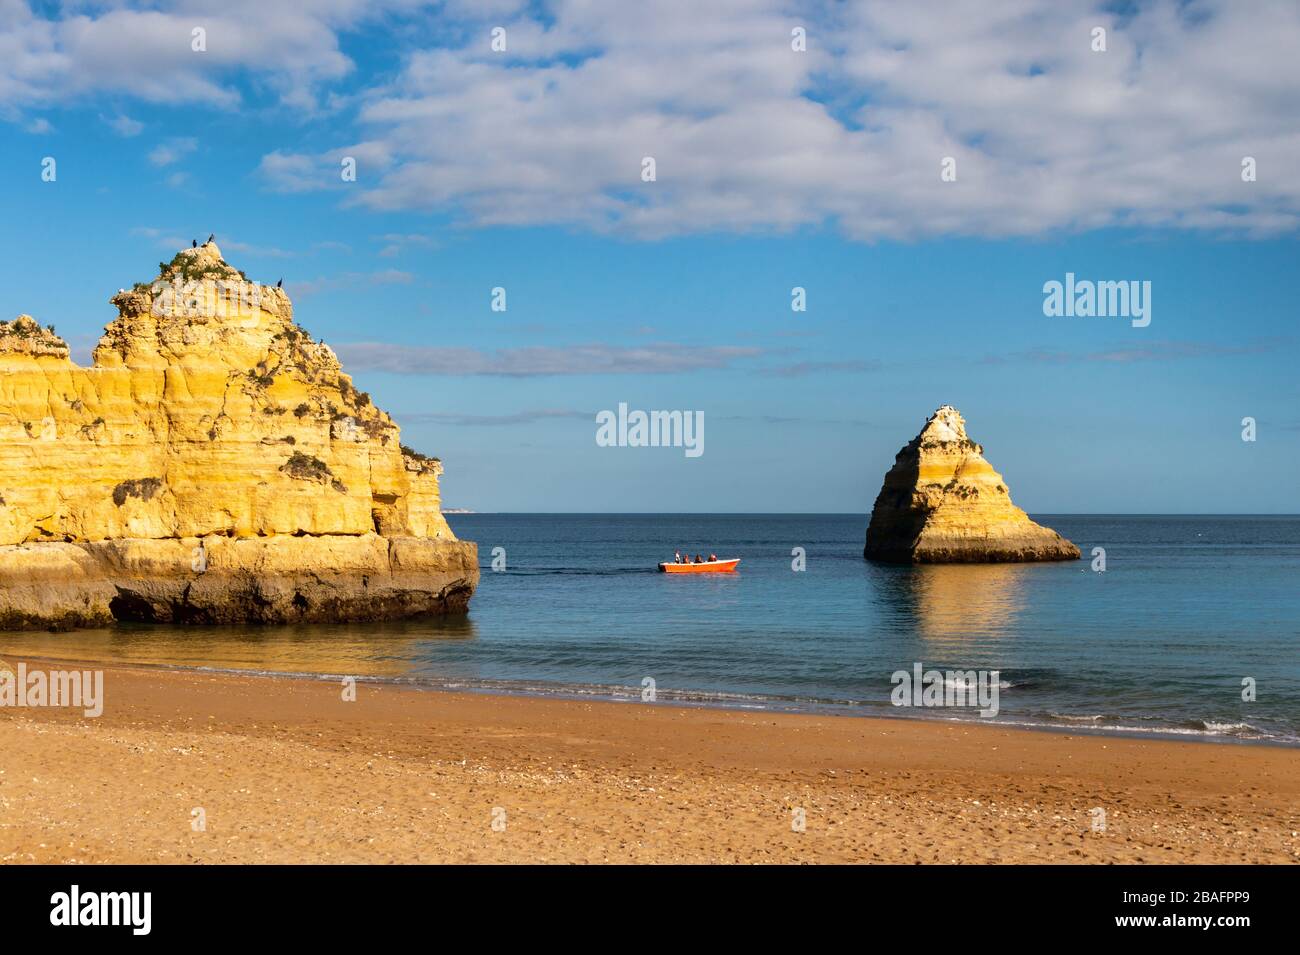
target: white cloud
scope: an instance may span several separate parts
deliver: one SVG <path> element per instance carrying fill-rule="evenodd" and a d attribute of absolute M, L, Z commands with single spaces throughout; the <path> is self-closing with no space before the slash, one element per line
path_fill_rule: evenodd
<path fill-rule="evenodd" d="M 264 246 L 245 242 L 226 237 L 220 239 L 219 244 L 224 252 L 235 252 L 252 256 L 272 258 L 293 258 L 297 253 L 274 246 Z"/>
<path fill-rule="evenodd" d="M 144 129 L 144 124 L 125 115 L 118 115 L 114 117 L 105 117 L 101 116 L 101 120 L 107 124 L 115 133 L 125 138 L 129 138 L 139 135 Z"/>
<path fill-rule="evenodd" d="M 1137 345 L 1119 344 L 1105 349 L 1090 351 L 1066 351 L 1041 347 L 1006 355 L 988 355 L 983 360 L 983 364 L 1001 364 L 1011 361 L 1025 361 L 1049 364 L 1061 364 L 1091 362 L 1128 364 L 1137 362 L 1209 359 L 1259 354 L 1294 347 L 1296 341 L 1288 336 L 1238 343 L 1222 343 L 1203 341 L 1179 341 L 1157 340 Z"/>
<path fill-rule="evenodd" d="M 596 413 L 586 411 L 546 408 L 548 409 L 530 409 L 508 414 L 498 415 L 429 412 L 397 413 L 393 415 L 402 425 L 415 422 L 477 427 L 483 426 L 494 427 L 536 423 L 544 420 L 569 419 L 593 420 Z"/>
<path fill-rule="evenodd" d="M 1294 232 L 1300 221 L 1300 131 L 1293 118 L 1300 79 L 1300 9 L 1292 0 L 1148 0 L 1130 5 L 1023 0 L 839 3 L 815 2 L 798 13 L 782 0 L 651 0 L 621 4 L 558 0 L 542 6 L 506 0 L 452 0 L 428 15 L 423 0 L 329 0 L 294 5 L 232 0 L 211 16 L 194 0 L 165 0 L 140 10 L 125 1 L 74 5 L 58 18 L 36 14 L 20 0 L 0 0 L 0 118 L 98 95 L 234 109 L 250 91 L 269 91 L 302 115 L 357 108 L 359 127 L 338 137 L 355 144 L 319 154 L 283 141 L 269 143 L 258 173 L 273 191 L 306 192 L 340 188 L 339 158 L 356 157 L 359 175 L 338 194 L 376 210 L 428 210 L 480 226 L 557 224 L 644 237 L 713 231 L 778 232 L 828 226 L 862 240 L 950 235 L 1015 236 L 1119 225 L 1205 229 L 1251 235 Z M 382 19 L 395 48 L 380 48 L 395 69 L 350 83 L 356 65 L 341 51 L 340 36 Z M 957 159 L 957 182 L 940 182 L 939 163 L 945 155 Z M 808 29 L 808 51 L 792 52 L 789 33 L 795 25 Z M 508 52 L 490 50 L 490 27 L 507 28 Z M 1246 155 L 1258 162 L 1258 182 L 1243 183 L 1239 171 Z M 643 156 L 656 158 L 657 182 L 640 181 Z M 1108 29 L 1108 51 L 1090 48 L 1094 26 Z M 207 53 L 191 51 L 191 30 L 207 30 Z"/>
<path fill-rule="evenodd" d="M 279 192 L 301 192 L 314 191 L 328 188 L 330 184 L 321 168 L 318 160 L 308 155 L 285 153 L 277 150 L 262 157 L 259 166 L 259 173 L 272 189 Z"/>
<path fill-rule="evenodd" d="M 163 167 L 174 164 L 179 161 L 197 148 L 197 140 L 191 137 L 172 138 L 156 147 L 148 154 L 149 161 L 156 166 Z"/>
<path fill-rule="evenodd" d="M 524 377 L 605 374 L 640 374 L 675 373 L 731 367 L 736 360 L 758 356 L 761 349 L 745 346 L 699 346 L 676 343 L 660 343 L 641 346 L 621 346 L 597 343 L 558 347 L 543 346 L 510 348 L 488 351 L 471 348 L 438 348 L 377 342 L 356 342 L 337 345 L 336 350 L 345 367 L 352 371 L 370 370 L 419 375 Z"/>
<path fill-rule="evenodd" d="M 400 284 L 410 284 L 415 277 L 408 272 L 392 269 L 369 272 L 345 272 L 334 276 L 318 278 L 314 280 L 296 281 L 289 283 L 289 290 L 294 298 L 304 298 L 326 291 L 335 291 L 346 288 L 360 286 L 376 286 Z"/>
<path fill-rule="evenodd" d="M 152 227 L 135 227 L 130 230 L 130 234 L 134 236 L 140 236 L 152 239 L 156 247 L 173 251 L 189 247 L 192 240 L 184 238 L 175 230 Z"/>
<path fill-rule="evenodd" d="M 319 155 L 286 152 L 277 150 L 262 156 L 257 173 L 272 191 L 287 193 L 301 193 L 346 187 L 354 189 L 361 188 L 357 183 L 366 179 L 372 180 L 391 166 L 391 157 L 388 145 L 378 142 L 367 142 L 339 148 Z M 346 160 L 356 179 L 344 180 L 342 175 Z"/>
<path fill-rule="evenodd" d="M 429 236 L 421 234 L 389 233 L 384 235 L 373 237 L 374 241 L 383 242 L 383 246 L 376 254 L 380 257 L 389 258 L 394 257 L 414 247 L 428 248 L 434 244 Z"/>
<path fill-rule="evenodd" d="M 174 227 L 165 227 L 141 226 L 132 228 L 129 234 L 151 239 L 158 248 L 174 251 L 190 247 L 192 241 L 197 241 L 209 233 L 211 226 L 204 223 L 201 233 L 194 239 L 182 237 L 182 231 Z M 216 235 L 216 239 L 223 252 L 266 258 L 295 258 L 299 253 L 274 246 L 269 246 L 246 242 L 222 233 Z M 331 243 L 317 243 L 314 248 L 328 247 Z M 182 184 L 183 179 L 176 184 Z"/>
<path fill-rule="evenodd" d="M 339 48 L 339 33 L 396 10 L 415 10 L 428 4 L 423 0 L 337 0 L 278 4 L 255 0 L 228 0 L 217 8 L 194 0 L 167 0 L 135 10 L 130 3 L 72 4 L 73 11 L 58 17 L 37 14 L 22 0 L 0 0 L 0 109 L 62 101 L 107 93 L 127 95 L 152 103 L 202 103 L 221 108 L 234 108 L 243 99 L 234 79 L 242 72 L 255 76 L 277 94 L 284 105 L 314 111 L 318 86 L 347 77 L 355 65 Z M 206 51 L 193 50 L 193 30 L 206 30 Z"/>
<path fill-rule="evenodd" d="M 1294 120 L 1294 92 L 1300 85 L 1300 8 L 1285 0 L 1242 5 L 1156 0 L 1129 17 L 1046 0 L 854 4 L 798 20 L 775 0 L 683 0 L 601 5 L 561 0 L 546 27 L 523 18 L 508 23 L 509 54 L 492 54 L 483 28 L 470 28 L 466 47 L 416 52 L 394 84 L 369 96 L 361 115 L 372 143 L 384 145 L 393 163 L 360 198 L 372 208 L 450 210 L 474 225 L 564 223 L 649 237 L 711 230 L 778 231 L 830 224 L 859 239 L 957 234 L 1005 236 L 1115 225 L 1194 227 L 1264 233 L 1295 229 L 1300 216 L 1300 130 Z M 790 50 L 790 29 L 798 23 L 808 28 L 808 52 Z M 1242 157 L 1258 159 L 1259 182 L 1241 182 Z M 1108 52 L 1091 51 L 1091 28 L 1109 29 Z M 940 160 L 956 157 L 957 182 L 940 181 Z M 655 157 L 658 181 L 640 181 L 642 156 Z"/>
<path fill-rule="evenodd" d="M 794 378 L 833 373 L 859 373 L 879 370 L 883 366 L 877 361 L 855 360 L 843 360 L 839 361 L 803 361 L 760 369 L 759 374 L 769 377 Z"/>
<path fill-rule="evenodd" d="M 312 251 L 329 251 L 351 253 L 352 249 L 348 244 L 334 240 L 324 240 L 312 244 Z"/>

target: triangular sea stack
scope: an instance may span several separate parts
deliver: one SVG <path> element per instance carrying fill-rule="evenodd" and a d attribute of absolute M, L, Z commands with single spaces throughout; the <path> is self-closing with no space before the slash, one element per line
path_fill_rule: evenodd
<path fill-rule="evenodd" d="M 269 623 L 367 620 L 464 611 L 479 577 L 476 546 L 456 538 L 440 512 L 439 461 L 403 447 L 396 422 L 353 385 L 332 350 L 296 325 L 290 299 L 282 289 L 248 281 L 211 242 L 180 251 L 153 279 L 120 291 L 111 300 L 118 313 L 95 348 L 92 367 L 74 364 L 65 341 L 27 316 L 0 323 L 0 629 L 99 627 L 118 621 L 185 623 Z"/>
<path fill-rule="evenodd" d="M 1056 532 L 1037 524 L 1012 503 L 1003 479 L 983 457 L 983 449 L 967 436 L 964 419 L 954 406 L 943 405 L 927 421 L 920 433 L 898 453 L 876 500 L 867 532 L 865 558 L 892 563 L 980 563 L 1070 560 L 1080 558 L 1079 548 Z"/>

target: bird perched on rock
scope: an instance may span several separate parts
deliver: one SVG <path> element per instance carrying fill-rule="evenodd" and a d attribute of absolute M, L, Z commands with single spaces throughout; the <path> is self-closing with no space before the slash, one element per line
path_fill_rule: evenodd
<path fill-rule="evenodd" d="M 206 244 L 210 244 L 214 242 L 215 236 L 214 232 L 209 236 Z"/>
<path fill-rule="evenodd" d="M 192 239 L 192 248 L 197 248 L 197 241 L 196 239 Z"/>
<path fill-rule="evenodd" d="M 277 281 L 277 283 L 276 287 L 278 288 L 282 288 L 283 279 L 282 278 Z"/>

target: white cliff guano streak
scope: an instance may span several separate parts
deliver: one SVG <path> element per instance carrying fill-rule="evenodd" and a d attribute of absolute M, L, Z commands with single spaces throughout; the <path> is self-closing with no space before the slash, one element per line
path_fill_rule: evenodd
<path fill-rule="evenodd" d="M 120 316 L 108 325 L 88 368 L 71 362 L 66 343 L 25 315 L 0 325 L 0 629 L 101 626 L 115 619 L 206 623 L 356 620 L 463 611 L 478 581 L 476 545 L 455 538 L 438 507 L 440 463 L 401 446 L 397 424 L 352 385 L 329 346 L 314 341 L 294 322 L 291 302 L 282 289 L 248 283 L 211 242 L 179 253 L 153 283 L 142 283 L 111 298 Z"/>
<path fill-rule="evenodd" d="M 983 457 L 983 448 L 967 436 L 964 419 L 954 406 L 945 405 L 936 410 L 917 437 L 899 451 L 876 500 L 867 533 L 864 557 L 891 563 L 979 563 L 1071 560 L 1080 558 L 1079 548 L 1056 532 L 1037 524 L 1012 502 L 1004 480 Z"/>

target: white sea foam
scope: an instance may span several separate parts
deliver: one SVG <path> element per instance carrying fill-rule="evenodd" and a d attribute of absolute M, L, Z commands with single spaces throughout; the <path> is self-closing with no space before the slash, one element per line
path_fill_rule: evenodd
<path fill-rule="evenodd" d="M 945 676 L 942 684 L 947 688 L 957 689 L 961 690 L 968 689 L 974 690 L 977 686 L 977 681 L 970 681 L 960 678 L 952 678 Z M 999 689 L 1007 689 L 1011 688 L 1016 684 L 1004 679 L 1000 679 L 998 685 Z"/>
<path fill-rule="evenodd" d="M 1205 720 L 1201 723 L 1208 733 L 1227 735 L 1237 735 L 1245 737 L 1258 737 L 1264 735 L 1259 729 L 1246 722 L 1220 722 Z"/>

